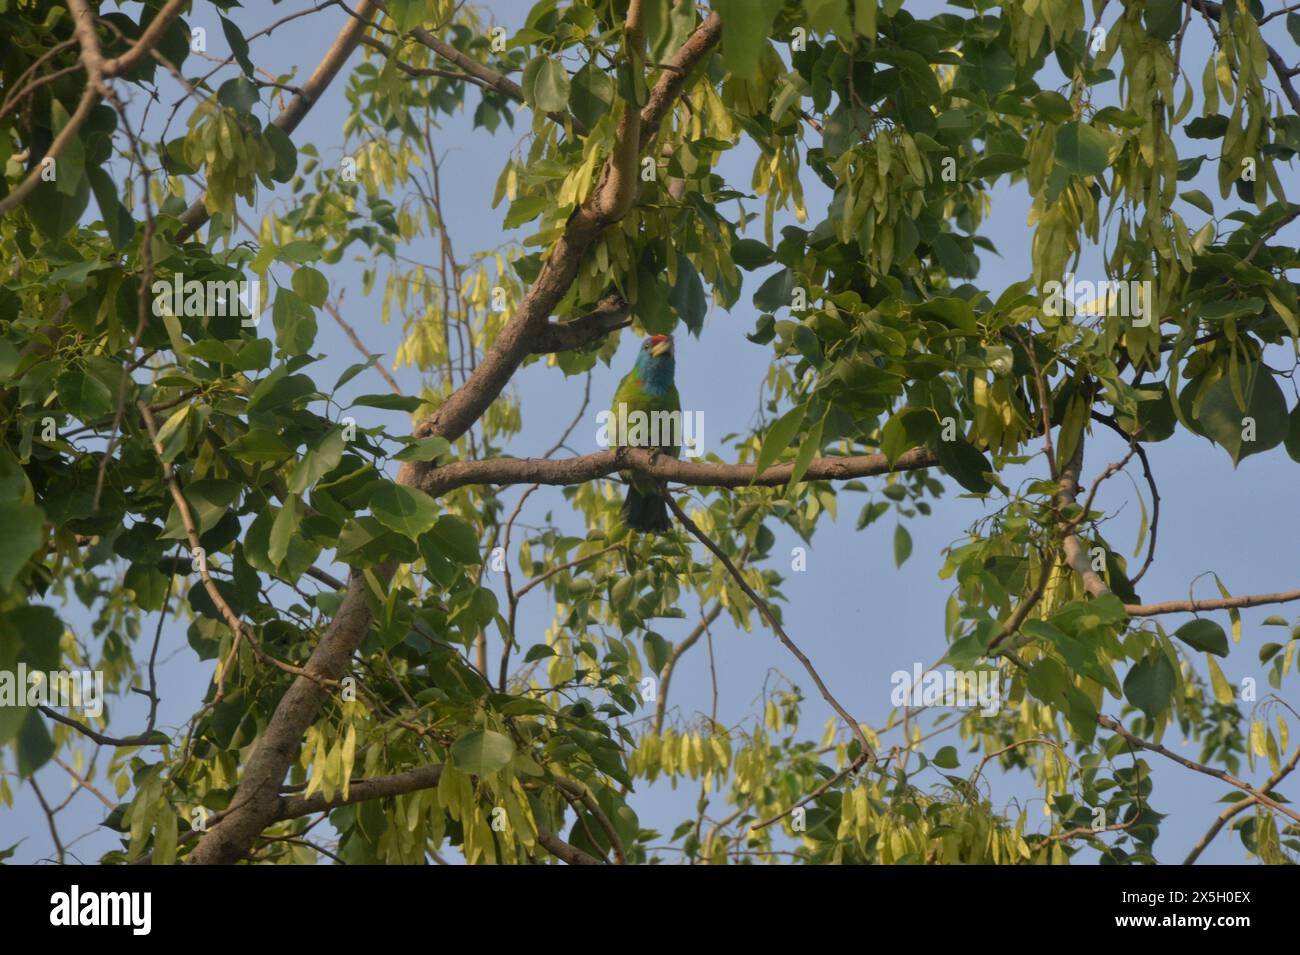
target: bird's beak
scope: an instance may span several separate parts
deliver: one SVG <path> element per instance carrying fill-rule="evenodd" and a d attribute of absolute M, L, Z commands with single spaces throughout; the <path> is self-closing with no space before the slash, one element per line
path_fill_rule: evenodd
<path fill-rule="evenodd" d="M 666 340 L 650 348 L 652 357 L 660 357 L 672 350 L 672 344 L 671 340 Z"/>

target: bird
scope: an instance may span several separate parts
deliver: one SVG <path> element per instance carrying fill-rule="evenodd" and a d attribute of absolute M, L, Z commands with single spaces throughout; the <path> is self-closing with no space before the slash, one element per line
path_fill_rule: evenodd
<path fill-rule="evenodd" d="M 611 446 L 648 448 L 678 457 L 680 453 L 680 398 L 674 382 L 675 369 L 674 342 L 670 335 L 654 335 L 644 340 L 632 370 L 622 378 L 615 392 L 610 417 L 616 424 L 612 431 Z M 631 530 L 644 533 L 663 533 L 671 528 L 667 504 L 656 483 L 645 475 L 624 472 L 622 476 L 628 486 L 621 512 L 623 523 Z"/>

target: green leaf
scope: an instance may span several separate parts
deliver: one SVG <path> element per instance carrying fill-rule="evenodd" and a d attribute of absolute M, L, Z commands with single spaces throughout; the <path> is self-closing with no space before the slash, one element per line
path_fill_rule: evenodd
<path fill-rule="evenodd" d="M 301 266 L 293 273 L 292 284 L 294 291 L 308 304 L 315 307 L 323 306 L 327 298 L 329 290 L 328 282 L 323 274 L 311 266 Z"/>
<path fill-rule="evenodd" d="M 846 0 L 804 0 L 802 5 L 810 28 L 819 35 L 852 36 L 854 27 L 849 19 Z"/>
<path fill-rule="evenodd" d="M 527 664 L 538 660 L 557 655 L 555 650 L 551 647 L 545 644 L 534 644 L 528 650 L 524 656 L 523 661 Z"/>
<path fill-rule="evenodd" d="M 1227 658 L 1229 647 L 1226 632 L 1220 625 L 1210 619 L 1198 618 L 1181 625 L 1173 635 L 1195 649 Z"/>
<path fill-rule="evenodd" d="M 350 407 L 372 407 L 387 410 L 398 410 L 408 412 L 413 412 L 423 404 L 423 400 L 417 396 L 409 396 L 393 394 L 380 394 L 376 395 L 364 395 L 355 399 Z"/>
<path fill-rule="evenodd" d="M 0 381 L 9 379 L 17 368 L 20 360 L 20 353 L 14 345 L 6 340 L 0 339 Z"/>
<path fill-rule="evenodd" d="M 156 566 L 141 564 L 132 564 L 127 570 L 123 582 L 124 586 L 135 593 L 135 604 L 145 611 L 154 611 L 162 608 L 167 593 L 168 577 L 158 570 Z"/>
<path fill-rule="evenodd" d="M 295 240 L 275 250 L 275 257 L 278 261 L 296 264 L 303 264 L 318 260 L 324 255 L 318 244 L 305 240 Z"/>
<path fill-rule="evenodd" d="M 394 459 L 400 461 L 432 461 L 447 456 L 450 452 L 450 444 L 443 438 L 435 436 L 419 439 L 394 455 Z"/>
<path fill-rule="evenodd" d="M 1072 174 L 1084 176 L 1097 176 L 1105 170 L 1108 164 L 1108 139 L 1105 134 L 1089 125 L 1074 121 L 1059 128 L 1056 135 L 1056 160 Z"/>
<path fill-rule="evenodd" d="M 1227 131 L 1229 122 L 1227 117 L 1217 113 L 1212 115 L 1198 117 L 1185 125 L 1184 130 L 1189 138 L 1200 139 L 1221 139 Z"/>
<path fill-rule="evenodd" d="M 983 157 L 975 163 L 971 169 L 971 175 L 976 178 L 992 178 L 998 175 L 1023 169 L 1028 165 L 1028 161 L 1022 156 L 1005 153 L 993 153 Z"/>
<path fill-rule="evenodd" d="M 93 376 L 78 370 L 69 370 L 59 375 L 56 381 L 56 387 L 61 405 L 71 414 L 80 420 L 88 422 L 112 413 L 115 409 L 114 395 L 106 385 Z"/>
<path fill-rule="evenodd" d="M 1158 648 L 1148 656 L 1134 665 L 1126 675 L 1123 686 L 1125 697 L 1150 718 L 1155 718 L 1171 705 L 1176 680 L 1172 666 L 1164 653 Z"/>
<path fill-rule="evenodd" d="M 224 82 L 218 90 L 217 97 L 219 102 L 224 106 L 242 114 L 249 114 L 258 102 L 258 94 L 257 87 L 247 78 L 243 76 L 238 76 Z"/>
<path fill-rule="evenodd" d="M 755 292 L 752 299 L 755 307 L 765 312 L 773 312 L 781 308 L 791 307 L 792 295 L 796 280 L 794 272 L 787 267 L 775 273 L 763 282 Z"/>
<path fill-rule="evenodd" d="M 273 432 L 262 428 L 254 428 L 227 444 L 226 451 L 238 460 L 249 463 L 279 462 L 291 456 L 292 450 L 282 439 Z"/>
<path fill-rule="evenodd" d="M 1200 189 L 1190 189 L 1180 193 L 1180 197 L 1208 215 L 1214 216 L 1214 207 L 1212 202 Z"/>
<path fill-rule="evenodd" d="M 708 305 L 702 281 L 697 271 L 685 256 L 677 256 L 677 279 L 669 296 L 669 300 L 683 322 L 692 333 L 698 336 L 702 328 Z"/>
<path fill-rule="evenodd" d="M 573 115 L 589 129 L 595 126 L 599 120 L 611 111 L 616 92 L 615 80 L 593 62 L 585 65 L 573 76 L 569 96 L 569 108 Z"/>
<path fill-rule="evenodd" d="M 243 486 L 232 480 L 212 479 L 203 479 L 184 486 L 183 493 L 192 519 L 200 536 L 213 528 L 239 497 Z M 188 540 L 184 523 L 178 508 L 173 504 L 160 539 L 177 540 Z"/>
<path fill-rule="evenodd" d="M 735 76 L 746 79 L 757 79 L 760 54 L 767 44 L 776 14 L 782 8 L 782 0 L 714 0 L 712 7 L 722 20 L 722 57 L 725 68 Z"/>
<path fill-rule="evenodd" d="M 424 492 L 407 486 L 389 483 L 381 486 L 372 495 L 370 501 L 371 512 L 384 526 L 413 540 L 431 529 L 438 520 L 438 507 L 434 499 Z"/>
<path fill-rule="evenodd" d="M 291 494 L 276 514 L 270 533 L 267 554 L 272 565 L 278 568 L 290 550 L 291 542 L 301 523 L 301 514 L 299 508 L 299 497 Z"/>
<path fill-rule="evenodd" d="M 1197 313 L 1200 320 L 1208 322 L 1224 322 L 1230 319 L 1237 319 L 1260 314 L 1264 307 L 1264 300 L 1257 297 L 1250 297 L 1242 299 L 1229 299 L 1207 302 L 1201 305 Z"/>
<path fill-rule="evenodd" d="M 524 194 L 518 196 L 511 204 L 502 223 L 502 228 L 511 229 L 521 226 L 537 217 L 551 207 L 550 197 L 544 194 Z"/>
<path fill-rule="evenodd" d="M 935 765 L 941 768 L 948 769 L 956 768 L 959 764 L 959 760 L 956 748 L 950 745 L 942 747 L 934 756 L 931 761 Z"/>
<path fill-rule="evenodd" d="M 53 757 L 56 747 L 44 724 L 44 719 L 37 710 L 31 709 L 19 732 L 16 743 L 18 775 L 22 778 L 31 778 L 33 774 Z"/>
<path fill-rule="evenodd" d="M 652 631 L 648 631 L 643 641 L 647 661 L 653 673 L 658 674 L 662 672 L 672 654 L 673 645 L 659 634 Z"/>
<path fill-rule="evenodd" d="M 247 77 L 252 80 L 254 74 L 254 66 L 249 56 L 249 44 L 238 27 L 224 16 L 220 16 L 223 33 L 232 55 L 236 60 Z"/>
<path fill-rule="evenodd" d="M 905 451 L 927 443 L 936 435 L 938 423 L 931 409 L 907 406 L 902 408 L 885 423 L 881 433 L 881 449 L 892 466 Z"/>
<path fill-rule="evenodd" d="M 1285 445 L 1288 455 L 1295 461 L 1300 462 L 1300 402 L 1292 411 L 1288 418 L 1288 431 L 1285 440 Z"/>
<path fill-rule="evenodd" d="M 427 5 L 424 0 L 390 0 L 386 6 L 389 14 L 399 32 L 405 33 L 421 25 L 424 20 Z"/>
<path fill-rule="evenodd" d="M 85 159 L 83 142 L 81 136 L 73 136 L 64 147 L 56 162 L 55 171 L 55 187 L 58 192 L 70 198 L 77 195 L 79 186 L 85 186 L 83 179 Z M 52 132 L 57 136 L 67 124 L 71 118 L 59 100 L 51 99 L 51 108 Z"/>
<path fill-rule="evenodd" d="M 987 493 L 993 486 L 984 475 L 994 470 L 986 456 L 963 438 L 958 437 L 951 441 L 937 440 L 934 445 L 934 450 L 942 468 L 964 488 L 975 493 Z"/>
<path fill-rule="evenodd" d="M 460 737 L 451 747 L 450 754 L 456 768 L 472 775 L 482 777 L 498 771 L 509 765 L 515 754 L 514 742 L 507 736 L 490 730 L 477 730 Z"/>
<path fill-rule="evenodd" d="M 775 461 L 790 444 L 802 424 L 807 411 L 807 405 L 799 405 L 787 412 L 773 424 L 763 442 L 755 467 L 755 480 Z"/>
<path fill-rule="evenodd" d="M 1249 381 L 1250 373 L 1243 364 L 1241 373 L 1247 408 L 1242 410 L 1233 393 L 1230 375 L 1225 374 L 1208 389 L 1201 400 L 1195 422 L 1202 434 L 1225 449 L 1236 464 L 1250 455 L 1261 453 L 1277 446 L 1288 436 L 1290 424 L 1284 394 L 1269 371 L 1261 366 L 1255 366 L 1253 383 Z M 1179 399 L 1186 414 L 1191 419 L 1193 389 L 1197 386 L 1194 381 L 1184 389 Z"/>
<path fill-rule="evenodd" d="M 734 263 L 740 268 L 751 271 L 769 264 L 775 261 L 775 253 L 760 240 L 745 238 L 734 241 L 731 247 L 731 253 Z"/>
<path fill-rule="evenodd" d="M 1060 122 L 1071 119 L 1073 113 L 1073 109 L 1068 99 L 1060 93 L 1052 90 L 1044 90 L 1033 96 L 1030 101 L 1041 117 L 1052 122 Z"/>
<path fill-rule="evenodd" d="M 10 501 L 22 499 L 28 496 L 31 491 L 31 483 L 17 458 L 4 445 L 0 443 L 0 500 Z"/>
<path fill-rule="evenodd" d="M 102 167 L 91 167 L 85 171 L 93 193 L 96 199 L 106 231 L 115 250 L 121 251 L 128 245 L 134 234 L 135 223 L 130 214 L 122 204 L 118 196 L 117 184 Z"/>
<path fill-rule="evenodd" d="M 478 564 L 482 562 L 479 546 L 478 534 L 470 524 L 452 515 L 443 515 L 438 519 L 431 532 L 440 553 L 462 564 Z"/>
<path fill-rule="evenodd" d="M 269 177 L 275 182 L 286 183 L 292 179 L 297 169 L 297 149 L 288 135 L 276 125 L 268 124 L 261 135 L 273 151 L 275 163 Z"/>
<path fill-rule="evenodd" d="M 1172 39 L 1179 29 L 1182 19 L 1184 5 L 1182 0 L 1147 0 L 1143 13 L 1147 34 L 1163 43 Z"/>
<path fill-rule="evenodd" d="M 821 419 L 806 432 L 800 442 L 794 465 L 787 488 L 791 488 L 800 483 L 813 460 L 821 449 L 826 416 Z"/>
<path fill-rule="evenodd" d="M 188 445 L 190 436 L 189 419 L 194 407 L 185 403 L 169 416 L 157 433 L 157 443 L 162 448 L 161 457 L 164 462 L 172 462 Z"/>
<path fill-rule="evenodd" d="M 911 535 L 905 526 L 901 523 L 896 526 L 893 544 L 894 556 L 896 567 L 901 567 L 911 554 L 913 546 Z"/>
<path fill-rule="evenodd" d="M 1162 383 L 1145 383 L 1135 389 L 1137 401 L 1137 413 L 1136 417 L 1121 412 L 1117 414 L 1117 422 L 1124 431 L 1131 434 L 1136 431 L 1138 439 L 1143 443 L 1163 441 L 1172 436 L 1176 428 L 1177 422 L 1166 385 Z"/>
<path fill-rule="evenodd" d="M 564 111 L 568 103 L 570 91 L 570 79 L 561 62 L 543 55 L 534 58 L 525 68 L 522 84 L 526 100 L 537 109 L 547 113 Z"/>
<path fill-rule="evenodd" d="M 300 355 L 311 349 L 317 333 L 317 326 L 314 311 L 295 291 L 282 287 L 277 290 L 273 306 L 272 315 L 277 344 L 289 355 Z"/>
<path fill-rule="evenodd" d="M 288 482 L 288 489 L 291 493 L 301 495 L 322 477 L 339 465 L 346 443 L 341 428 L 335 428 L 326 434 L 318 447 L 310 450 L 297 464 Z"/>
<path fill-rule="evenodd" d="M 45 517 L 43 510 L 38 506 L 17 501 L 0 501 L 0 527 L 4 527 L 4 546 L 0 548 L 0 590 L 8 590 L 26 563 L 45 543 L 44 523 Z"/>

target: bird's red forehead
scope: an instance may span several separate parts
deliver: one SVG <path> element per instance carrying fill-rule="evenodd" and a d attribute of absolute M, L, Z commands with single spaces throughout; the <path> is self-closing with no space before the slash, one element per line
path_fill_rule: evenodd
<path fill-rule="evenodd" d="M 657 345 L 670 339 L 670 336 L 664 335 L 654 335 L 649 338 L 649 342 L 653 345 Z"/>

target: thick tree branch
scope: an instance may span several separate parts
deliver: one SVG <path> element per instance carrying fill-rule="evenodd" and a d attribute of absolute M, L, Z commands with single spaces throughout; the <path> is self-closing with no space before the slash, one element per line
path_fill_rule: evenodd
<path fill-rule="evenodd" d="M 613 150 L 605 169 L 606 175 L 604 181 L 593 193 L 593 210 L 600 219 L 611 222 L 621 219 L 631 208 L 636 199 L 637 183 L 637 161 L 641 151 L 641 115 L 635 100 L 624 100 L 622 113 L 620 117 Z M 623 36 L 623 50 L 627 66 L 633 76 L 632 85 L 635 89 L 643 85 L 645 37 L 643 32 L 641 0 L 630 0 Z"/>
<path fill-rule="evenodd" d="M 367 585 L 363 576 L 353 572 L 340 608 L 304 667 L 308 675 L 297 677 L 280 701 L 266 729 L 245 765 L 232 806 L 219 824 L 210 826 L 186 861 L 196 864 L 231 864 L 244 858 L 260 832 L 273 822 L 280 808 L 279 787 L 303 737 L 330 693 L 325 683 L 339 680 L 346 672 L 352 656 L 367 632 L 371 618 L 367 597 Z"/>
<path fill-rule="evenodd" d="M 557 835 L 539 826 L 538 831 L 538 842 L 553 855 L 570 865 L 605 865 L 606 863 L 563 840 Z"/>
<path fill-rule="evenodd" d="M 600 339 L 611 332 L 626 327 L 631 323 L 629 305 L 617 294 L 602 299 L 596 310 L 580 317 L 566 322 L 549 322 L 535 335 L 530 348 L 536 354 L 546 354 L 574 350 Z"/>
<path fill-rule="evenodd" d="M 1062 544 L 1066 563 L 1081 579 L 1088 593 L 1095 597 L 1110 593 L 1110 589 L 1096 571 L 1092 569 L 1088 554 L 1071 525 L 1063 537 Z M 1062 470 L 1058 484 L 1059 488 L 1055 499 L 1058 511 L 1067 506 L 1075 504 L 1080 487 L 1078 482 L 1082 467 L 1085 437 L 1082 431 L 1070 460 Z"/>
<path fill-rule="evenodd" d="M 710 487 L 779 486 L 787 484 L 794 470 L 793 462 L 772 465 L 756 478 L 753 465 L 715 463 L 657 455 L 645 449 L 619 448 L 574 458 L 554 460 L 546 459 L 495 458 L 453 462 L 424 472 L 415 486 L 436 497 L 463 486 L 482 484 L 507 485 L 533 483 L 548 485 L 565 485 L 582 483 L 631 468 L 655 480 Z M 816 458 L 805 471 L 802 481 L 841 480 L 937 467 L 937 456 L 927 448 L 916 448 L 904 453 L 891 465 L 884 454 Z"/>

